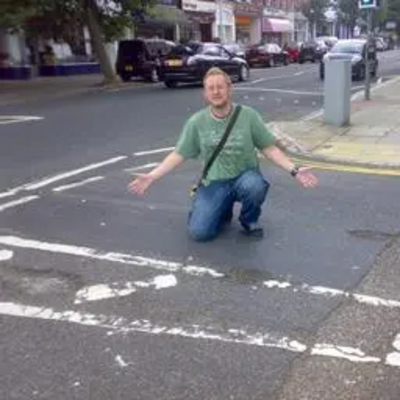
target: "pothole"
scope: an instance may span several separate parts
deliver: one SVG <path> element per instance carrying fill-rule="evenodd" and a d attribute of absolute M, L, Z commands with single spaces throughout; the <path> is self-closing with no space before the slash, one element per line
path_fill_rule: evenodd
<path fill-rule="evenodd" d="M 8 266 L 0 268 L 0 287 L 5 291 L 15 292 L 31 295 L 53 294 L 62 295 L 78 290 L 82 285 L 81 277 L 78 275 L 62 272 L 51 269 L 45 270 L 40 270 L 30 269 L 13 266 Z"/>

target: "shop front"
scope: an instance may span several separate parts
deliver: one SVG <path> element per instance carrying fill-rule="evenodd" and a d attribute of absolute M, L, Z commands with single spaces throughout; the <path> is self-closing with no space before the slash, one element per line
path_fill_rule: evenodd
<path fill-rule="evenodd" d="M 294 27 L 291 21 L 287 19 L 281 18 L 264 17 L 262 23 L 262 37 L 264 42 L 272 43 L 276 43 L 282 46 L 286 43 L 290 42 L 294 31 Z"/>
<path fill-rule="evenodd" d="M 251 44 L 255 44 L 260 42 L 261 38 L 261 26 L 262 6 L 263 2 L 257 0 L 250 3 L 235 2 L 235 6 L 234 11 L 235 15 L 236 35 L 236 42 L 246 46 Z"/>
<path fill-rule="evenodd" d="M 215 23 L 216 5 L 214 2 L 191 0 L 182 0 L 182 7 L 190 23 L 190 28 L 188 32 L 188 37 L 185 39 L 209 42 L 214 39 L 213 35 L 214 31 L 213 26 Z"/>
<path fill-rule="evenodd" d="M 234 12 L 233 5 L 229 3 L 219 3 L 217 7 L 214 28 L 214 37 L 219 38 L 222 43 L 236 43 L 236 32 L 235 17 Z"/>

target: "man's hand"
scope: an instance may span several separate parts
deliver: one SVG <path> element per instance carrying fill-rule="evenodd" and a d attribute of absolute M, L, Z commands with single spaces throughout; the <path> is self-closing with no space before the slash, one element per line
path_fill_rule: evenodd
<path fill-rule="evenodd" d="M 311 172 L 310 173 L 311 167 L 300 167 L 298 172 L 295 178 L 303 187 L 308 188 L 313 188 L 317 186 L 318 184 L 318 180 L 316 176 Z"/>
<path fill-rule="evenodd" d="M 131 182 L 128 187 L 132 192 L 138 195 L 143 195 L 148 189 L 154 181 L 154 177 L 149 173 L 150 174 L 138 174 L 136 179 Z"/>

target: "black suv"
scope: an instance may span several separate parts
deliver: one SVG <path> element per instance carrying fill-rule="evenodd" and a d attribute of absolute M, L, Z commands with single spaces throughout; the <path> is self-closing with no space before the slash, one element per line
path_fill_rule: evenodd
<path fill-rule="evenodd" d="M 123 81 L 128 81 L 133 77 L 142 77 L 152 82 L 157 82 L 159 79 L 159 68 L 161 64 L 161 59 L 167 55 L 175 45 L 175 43 L 161 39 L 135 39 L 133 40 L 123 40 L 118 43 L 118 49 L 116 65 L 116 71 L 117 73 Z"/>
<path fill-rule="evenodd" d="M 320 63 L 320 78 L 324 79 L 325 70 L 324 63 L 329 60 L 350 60 L 351 62 L 352 78 L 360 80 L 364 80 L 366 75 L 365 57 L 367 49 L 367 41 L 364 39 L 350 39 L 348 40 L 339 40 L 322 59 Z M 368 55 L 369 59 L 370 69 L 371 76 L 376 77 L 378 70 L 378 60 L 375 46 L 373 44 L 369 49 Z"/>

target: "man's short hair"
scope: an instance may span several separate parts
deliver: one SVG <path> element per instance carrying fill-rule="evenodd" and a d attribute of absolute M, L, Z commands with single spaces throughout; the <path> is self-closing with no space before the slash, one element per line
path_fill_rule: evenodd
<path fill-rule="evenodd" d="M 213 67 L 208 70 L 203 79 L 203 86 L 205 86 L 206 80 L 211 76 L 223 76 L 225 79 L 229 87 L 232 83 L 232 81 L 229 75 L 224 71 L 218 67 Z"/>

